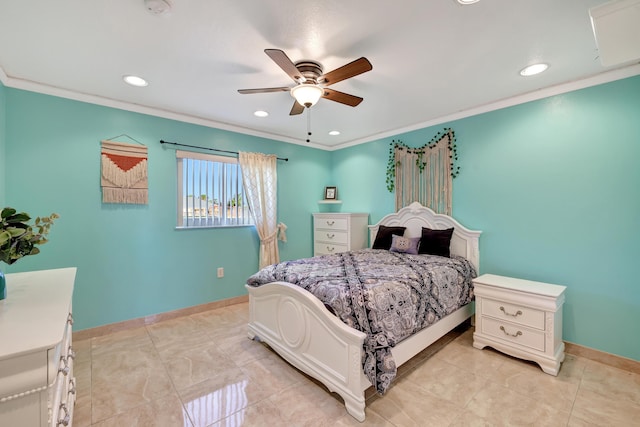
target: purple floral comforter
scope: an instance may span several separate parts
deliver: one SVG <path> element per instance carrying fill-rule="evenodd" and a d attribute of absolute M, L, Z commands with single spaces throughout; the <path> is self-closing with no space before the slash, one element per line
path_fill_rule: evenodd
<path fill-rule="evenodd" d="M 449 258 L 432 255 L 413 255 L 382 250 L 365 249 L 354 251 L 283 262 L 266 267 L 250 277 L 247 282 L 252 287 L 276 281 L 283 281 L 298 285 L 315 295 L 346 324 L 367 334 L 364 345 L 363 366 L 365 374 L 381 395 L 387 390 L 397 371 L 391 352 L 392 347 L 418 331 L 431 325 L 471 301 L 473 297 L 472 278 L 476 277 L 475 269 L 467 259 L 455 256 Z"/>

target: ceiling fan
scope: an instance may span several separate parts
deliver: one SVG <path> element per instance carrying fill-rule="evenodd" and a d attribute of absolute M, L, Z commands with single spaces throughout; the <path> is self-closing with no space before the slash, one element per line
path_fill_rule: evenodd
<path fill-rule="evenodd" d="M 354 107 L 361 103 L 363 98 L 327 88 L 328 86 L 363 73 L 372 70 L 372 65 L 366 58 L 362 57 L 332 71 L 323 74 L 323 66 L 316 61 L 304 60 L 293 63 L 281 49 L 265 49 L 265 53 L 296 82 L 296 86 L 252 89 L 241 89 L 237 91 L 242 94 L 248 94 L 274 92 L 289 92 L 295 100 L 290 115 L 297 115 L 302 113 L 305 107 L 310 108 L 321 98 L 327 99 Z"/>

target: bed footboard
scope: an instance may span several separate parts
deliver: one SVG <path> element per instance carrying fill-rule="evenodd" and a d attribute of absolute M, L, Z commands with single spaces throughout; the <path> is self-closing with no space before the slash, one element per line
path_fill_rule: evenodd
<path fill-rule="evenodd" d="M 364 391 L 371 385 L 362 372 L 362 351 L 365 334 L 347 326 L 327 310 L 319 300 L 306 290 L 285 282 L 274 282 L 258 287 L 246 286 L 249 294 L 250 317 L 248 327 L 248 334 L 251 339 L 258 338 L 266 343 L 283 358 L 302 371 L 322 382 L 330 391 L 338 393 L 344 400 L 347 412 L 359 421 L 365 421 L 365 404 Z"/>

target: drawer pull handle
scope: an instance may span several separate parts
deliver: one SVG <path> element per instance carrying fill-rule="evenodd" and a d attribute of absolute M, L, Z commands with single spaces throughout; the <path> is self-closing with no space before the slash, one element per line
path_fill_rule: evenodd
<path fill-rule="evenodd" d="M 73 325 L 73 317 L 71 313 L 68 314 L 67 322 L 68 324 Z"/>
<path fill-rule="evenodd" d="M 68 426 L 70 421 L 70 417 L 69 413 L 65 404 L 64 403 L 60 405 L 59 409 L 61 412 L 64 411 L 64 417 L 58 419 L 57 424 L 57 426 Z"/>
<path fill-rule="evenodd" d="M 500 310 L 506 315 L 514 317 L 516 317 L 523 314 L 521 310 L 518 310 L 515 314 L 509 313 L 507 312 L 503 306 L 500 306 Z"/>
<path fill-rule="evenodd" d="M 502 330 L 504 334 L 513 337 L 517 337 L 522 335 L 522 333 L 521 331 L 517 331 L 515 334 L 512 334 L 506 331 L 504 327 L 505 326 L 500 326 L 500 330 Z"/>
<path fill-rule="evenodd" d="M 72 359 L 75 360 L 75 358 L 76 354 L 71 345 L 68 348 L 68 355 L 67 357 Z"/>
<path fill-rule="evenodd" d="M 335 237 L 335 234 L 330 234 L 328 233 L 326 234 L 327 238 L 332 239 Z"/>
<path fill-rule="evenodd" d="M 76 394 L 76 390 L 75 379 L 71 379 L 69 382 L 69 385 L 70 387 L 68 391 L 68 394 L 74 395 Z"/>
<path fill-rule="evenodd" d="M 327 225 L 329 226 L 333 226 L 335 223 L 335 221 L 326 221 Z"/>
<path fill-rule="evenodd" d="M 333 247 L 332 247 L 327 246 L 326 248 L 328 252 L 332 252 L 336 249 Z"/>
<path fill-rule="evenodd" d="M 59 368 L 58 372 L 63 374 L 65 376 L 69 375 L 70 369 L 68 362 L 68 359 L 64 357 L 61 357 L 60 360 L 61 360 L 61 364 L 64 364 L 64 366 Z"/>

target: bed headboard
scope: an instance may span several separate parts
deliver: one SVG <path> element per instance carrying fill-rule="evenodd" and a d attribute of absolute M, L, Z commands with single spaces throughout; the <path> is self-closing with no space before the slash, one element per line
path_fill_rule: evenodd
<path fill-rule="evenodd" d="M 451 241 L 450 250 L 451 254 L 459 255 L 468 259 L 474 266 L 478 274 L 480 274 L 479 265 L 479 237 L 482 232 L 471 230 L 465 227 L 452 217 L 442 214 L 438 214 L 417 202 L 411 204 L 401 209 L 396 213 L 386 215 L 376 224 L 369 226 L 370 240 L 370 246 L 374 242 L 380 225 L 391 226 L 403 226 L 407 227 L 404 237 L 420 237 L 422 232 L 422 227 L 427 227 L 433 229 L 445 229 L 453 227 L 454 231 Z"/>

